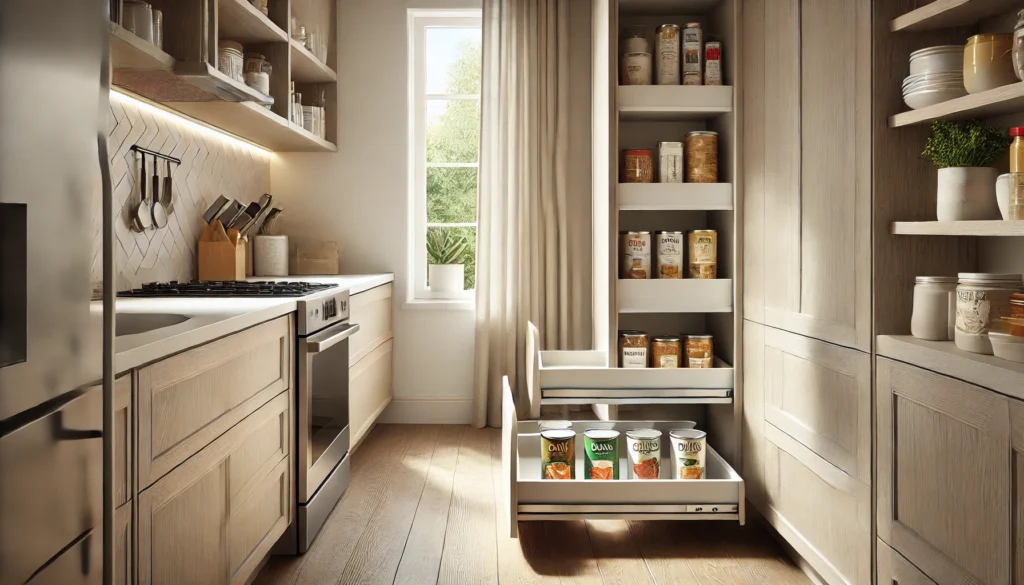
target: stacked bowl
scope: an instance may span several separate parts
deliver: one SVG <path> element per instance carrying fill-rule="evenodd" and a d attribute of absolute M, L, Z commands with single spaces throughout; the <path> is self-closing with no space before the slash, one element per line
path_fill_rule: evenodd
<path fill-rule="evenodd" d="M 910 75 L 903 81 L 903 94 L 905 103 L 912 109 L 918 109 L 968 95 L 964 86 L 963 63 L 964 47 L 957 45 L 946 45 L 926 48 L 913 52 L 910 57 Z"/>

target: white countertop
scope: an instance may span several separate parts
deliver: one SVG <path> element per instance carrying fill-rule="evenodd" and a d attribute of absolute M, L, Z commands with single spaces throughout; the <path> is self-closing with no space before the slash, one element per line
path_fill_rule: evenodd
<path fill-rule="evenodd" d="M 118 314 L 135 313 L 152 313 L 182 315 L 190 318 L 179 324 L 135 335 L 120 336 L 115 339 L 115 371 L 120 374 L 179 352 L 208 342 L 290 313 L 296 310 L 296 298 L 187 298 L 166 297 L 162 298 L 117 298 L 117 310 Z M 393 281 L 393 273 L 344 276 L 299 276 L 276 278 L 252 278 L 248 280 L 300 281 L 333 283 L 347 289 L 353 295 Z M 101 310 L 100 303 L 94 303 L 94 310 Z"/>

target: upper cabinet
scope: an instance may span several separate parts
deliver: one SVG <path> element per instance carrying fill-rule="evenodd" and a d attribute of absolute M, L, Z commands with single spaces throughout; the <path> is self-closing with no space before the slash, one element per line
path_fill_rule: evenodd
<path fill-rule="evenodd" d="M 745 11 L 746 32 L 757 29 L 799 31 L 799 34 L 771 35 L 758 31 L 748 36 L 743 60 L 746 68 L 744 140 L 745 270 L 744 316 L 748 319 L 785 330 L 866 351 L 870 349 L 871 199 L 871 129 L 869 116 L 871 96 L 870 45 L 871 5 L 854 0 L 804 1 L 799 0 L 755 1 Z"/>

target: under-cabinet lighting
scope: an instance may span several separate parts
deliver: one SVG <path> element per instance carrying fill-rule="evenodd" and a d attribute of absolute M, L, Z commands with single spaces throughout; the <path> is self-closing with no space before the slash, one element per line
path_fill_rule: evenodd
<path fill-rule="evenodd" d="M 204 134 L 209 137 L 217 138 L 231 144 L 244 147 L 268 157 L 272 152 L 260 146 L 178 114 L 164 108 L 121 91 L 116 88 L 111 88 L 111 98 L 161 117 L 169 121 L 183 126 L 190 130 Z"/>

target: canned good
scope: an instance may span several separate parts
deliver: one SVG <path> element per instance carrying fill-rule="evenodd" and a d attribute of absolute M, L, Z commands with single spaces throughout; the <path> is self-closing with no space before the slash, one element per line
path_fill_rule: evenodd
<path fill-rule="evenodd" d="M 656 84 L 661 85 L 680 85 L 680 68 L 679 64 L 680 54 L 680 29 L 678 25 L 672 24 L 664 24 L 657 27 L 656 32 Z"/>
<path fill-rule="evenodd" d="M 622 58 L 621 85 L 651 85 L 652 71 L 652 57 L 650 53 L 627 53 Z"/>
<path fill-rule="evenodd" d="M 710 85 L 719 86 L 723 84 L 722 74 L 721 43 L 716 41 L 710 41 L 705 44 L 704 53 L 704 85 Z"/>
<path fill-rule="evenodd" d="M 713 335 L 690 335 L 686 337 L 685 347 L 686 357 L 686 367 L 691 368 L 712 368 L 714 359 Z"/>
<path fill-rule="evenodd" d="M 659 154 L 659 183 L 682 183 L 684 179 L 683 162 L 683 142 L 660 142 L 658 146 Z"/>
<path fill-rule="evenodd" d="M 642 331 L 624 330 L 619 332 L 619 349 L 620 357 L 619 364 L 621 368 L 644 368 L 648 367 L 648 335 Z"/>
<path fill-rule="evenodd" d="M 703 79 L 701 57 L 703 49 L 703 32 L 699 22 L 691 22 L 686 24 L 682 34 L 683 41 L 682 50 L 682 62 L 683 85 L 701 85 Z"/>
<path fill-rule="evenodd" d="M 541 431 L 541 452 L 542 479 L 563 480 L 575 479 L 575 432 L 570 429 L 550 429 Z"/>
<path fill-rule="evenodd" d="M 710 131 L 692 131 L 685 136 L 685 148 L 686 182 L 695 183 L 718 183 L 718 154 L 717 133 Z"/>
<path fill-rule="evenodd" d="M 673 479 L 704 479 L 706 475 L 706 432 L 692 429 L 678 429 L 670 431 L 670 439 L 673 457 Z"/>
<path fill-rule="evenodd" d="M 623 35 L 621 43 L 621 54 L 643 53 L 650 54 L 650 47 L 647 36 L 647 28 L 642 26 L 634 25 L 627 28 Z"/>
<path fill-rule="evenodd" d="M 700 279 L 717 279 L 717 232 L 713 230 L 695 230 L 688 233 L 688 252 L 689 278 Z"/>
<path fill-rule="evenodd" d="M 619 464 L 618 443 L 620 432 L 610 429 L 589 429 L 584 432 L 585 444 L 585 479 L 598 480 L 619 480 Z"/>
<path fill-rule="evenodd" d="M 622 181 L 625 183 L 654 183 L 654 173 L 653 156 L 651 150 L 625 150 L 623 153 Z"/>
<path fill-rule="evenodd" d="M 680 231 L 658 231 L 655 235 L 657 254 L 656 258 L 657 270 L 656 277 L 662 279 L 683 279 L 683 252 L 684 248 L 683 241 L 684 234 Z"/>
<path fill-rule="evenodd" d="M 636 479 L 651 480 L 660 478 L 661 460 L 661 432 L 655 429 L 635 429 L 626 432 L 627 446 L 630 465 L 630 479 Z"/>
<path fill-rule="evenodd" d="M 539 427 L 540 431 L 559 429 L 572 429 L 572 423 L 567 420 L 543 420 L 539 422 Z"/>
<path fill-rule="evenodd" d="M 651 279 L 651 232 L 642 232 L 625 232 L 621 234 L 621 254 L 622 260 L 620 277 L 626 279 Z"/>
<path fill-rule="evenodd" d="M 651 363 L 653 368 L 678 368 L 682 366 L 682 340 L 680 336 L 672 335 L 666 335 L 664 336 L 657 336 L 652 339 L 651 346 Z"/>

